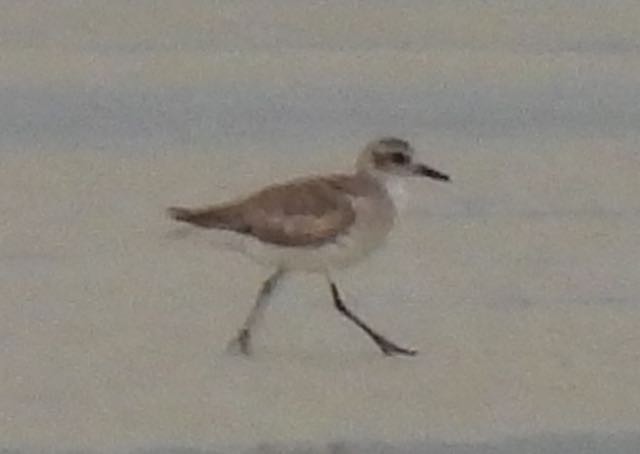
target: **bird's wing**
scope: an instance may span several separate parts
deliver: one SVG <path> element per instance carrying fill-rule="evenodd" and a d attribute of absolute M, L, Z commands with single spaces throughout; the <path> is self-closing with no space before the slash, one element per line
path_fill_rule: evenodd
<path fill-rule="evenodd" d="M 333 239 L 352 225 L 355 219 L 355 213 L 349 195 L 340 191 L 326 179 L 308 179 L 281 185 L 273 186 L 263 190 L 247 200 L 243 218 L 250 228 L 248 232 L 264 242 L 287 246 L 317 246 Z"/>
<path fill-rule="evenodd" d="M 355 213 L 351 201 L 351 195 L 344 191 L 341 182 L 345 177 L 337 176 L 333 178 L 311 178 L 268 187 L 238 202 L 199 210 L 193 210 L 181 208 L 171 208 L 168 213 L 175 219 L 202 227 L 223 229 L 254 236 L 264 242 L 284 246 L 318 246 L 331 240 L 351 226 L 355 219 Z"/>

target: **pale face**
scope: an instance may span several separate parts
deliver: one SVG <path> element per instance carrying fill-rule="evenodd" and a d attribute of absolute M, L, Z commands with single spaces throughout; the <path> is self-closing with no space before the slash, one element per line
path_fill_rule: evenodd
<path fill-rule="evenodd" d="M 384 138 L 368 145 L 366 149 L 369 155 L 370 163 L 375 171 L 386 174 L 398 176 L 424 176 L 443 181 L 449 181 L 449 176 L 425 165 L 413 162 L 414 151 L 410 144 L 403 140 L 395 138 Z"/>

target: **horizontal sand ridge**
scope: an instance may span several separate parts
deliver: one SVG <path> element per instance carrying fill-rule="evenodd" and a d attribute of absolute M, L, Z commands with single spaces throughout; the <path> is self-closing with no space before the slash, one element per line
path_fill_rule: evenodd
<path fill-rule="evenodd" d="M 259 443 L 254 446 L 242 445 L 209 445 L 205 447 L 172 445 L 166 446 L 151 444 L 147 447 L 118 448 L 110 451 L 111 454 L 231 454 L 239 453 L 248 454 L 293 454 L 302 452 L 310 454 L 423 454 L 427 452 L 431 454 L 511 454 L 515 452 L 524 453 L 534 452 L 538 454 L 609 454 L 635 454 L 640 444 L 640 435 L 630 433 L 606 434 L 602 433 L 561 435 L 552 433 L 520 438 L 516 437 L 509 437 L 500 442 L 478 443 L 445 443 L 432 440 L 395 443 L 368 441 L 355 442 L 351 441 L 335 441 L 323 443 L 310 443 L 306 442 L 288 443 L 271 442 Z M 26 449 L 8 449 L 7 454 L 36 454 L 37 451 Z M 87 449 L 86 454 L 97 454 L 103 451 Z M 66 454 L 70 451 L 54 450 L 55 454 Z"/>

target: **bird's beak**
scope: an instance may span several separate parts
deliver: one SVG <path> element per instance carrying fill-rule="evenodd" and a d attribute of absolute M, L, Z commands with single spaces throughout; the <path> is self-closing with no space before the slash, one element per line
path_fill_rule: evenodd
<path fill-rule="evenodd" d="M 450 177 L 448 175 L 438 171 L 423 164 L 411 164 L 411 170 L 413 175 L 429 177 L 437 180 L 444 181 L 450 181 Z"/>

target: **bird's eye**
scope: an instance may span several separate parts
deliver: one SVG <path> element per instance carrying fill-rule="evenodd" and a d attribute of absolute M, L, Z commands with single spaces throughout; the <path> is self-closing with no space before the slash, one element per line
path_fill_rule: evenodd
<path fill-rule="evenodd" d="M 406 164 L 409 162 L 409 158 L 406 154 L 399 152 L 393 152 L 395 153 L 391 153 L 390 158 L 391 156 L 391 161 L 395 164 Z"/>

